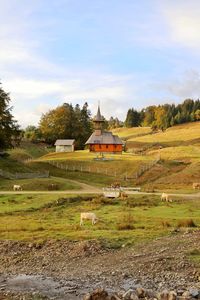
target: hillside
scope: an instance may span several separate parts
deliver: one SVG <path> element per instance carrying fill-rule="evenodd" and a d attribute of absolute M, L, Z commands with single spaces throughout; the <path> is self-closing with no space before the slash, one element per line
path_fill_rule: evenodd
<path fill-rule="evenodd" d="M 200 122 L 195 122 L 175 126 L 170 128 L 163 132 L 144 134 L 146 135 L 141 136 L 141 128 L 130 128 L 127 136 L 127 129 L 119 129 L 121 136 L 126 138 L 127 142 L 126 144 L 129 152 L 135 152 L 139 150 L 143 151 L 147 155 L 160 155 L 161 160 L 159 164 L 146 173 L 136 182 L 142 185 L 148 185 L 153 183 L 154 188 L 159 189 L 169 189 L 174 188 L 183 189 L 191 187 L 192 183 L 196 181 L 200 181 L 200 163 L 199 165 L 200 157 Z M 136 137 L 133 137 L 134 133 Z"/>
<path fill-rule="evenodd" d="M 188 191 L 192 192 L 192 183 L 200 181 L 200 122 L 177 125 L 164 131 L 152 134 L 151 129 L 147 127 L 129 128 L 120 128 L 113 131 L 114 134 L 119 134 L 122 139 L 126 140 L 126 145 L 127 151 L 120 155 L 106 155 L 104 160 L 98 160 L 96 154 L 89 153 L 88 150 L 81 151 L 77 151 L 73 153 L 61 153 L 49 152 L 49 150 L 45 145 L 25 143 L 19 148 L 9 151 L 9 157 L 0 160 L 0 168 L 12 172 L 21 172 L 50 171 L 50 175 L 55 177 L 72 179 L 81 182 L 96 186 L 106 186 L 115 181 L 121 181 L 122 184 L 132 186 L 138 185 L 144 188 L 144 190 L 173 190 Z M 159 156 L 161 161 L 151 168 L 147 167 Z M 1 188 L 8 186 L 6 182 Z M 29 186 L 29 183 L 24 184 Z M 135 177 L 139 174 L 138 178 Z"/>

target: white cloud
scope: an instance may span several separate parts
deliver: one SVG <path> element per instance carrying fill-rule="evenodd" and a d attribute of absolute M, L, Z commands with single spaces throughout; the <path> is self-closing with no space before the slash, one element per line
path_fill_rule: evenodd
<path fill-rule="evenodd" d="M 200 48 L 200 34 L 199 36 L 200 28 L 200 20 L 199 16 L 200 6 L 200 2 L 195 0 L 189 1 L 178 1 L 174 2 L 171 1 L 161 2 L 160 7 L 161 7 L 161 11 L 164 17 L 169 30 L 169 35 L 171 39 L 171 42 L 189 47 L 196 48 Z"/>

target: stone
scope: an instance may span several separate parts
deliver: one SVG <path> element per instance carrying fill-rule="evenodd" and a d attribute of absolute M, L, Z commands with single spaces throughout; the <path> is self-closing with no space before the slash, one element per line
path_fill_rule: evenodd
<path fill-rule="evenodd" d="M 183 300 L 186 299 L 184 300 L 191 299 L 191 297 L 189 291 L 185 291 L 182 295 L 181 299 Z"/>
<path fill-rule="evenodd" d="M 168 300 L 169 294 L 170 293 L 166 290 L 162 291 L 160 294 L 159 292 L 159 296 L 158 296 L 160 300 Z"/>
<path fill-rule="evenodd" d="M 140 298 L 144 298 L 146 294 L 145 290 L 141 287 L 138 287 L 136 290 L 137 296 Z"/>
<path fill-rule="evenodd" d="M 168 300 L 176 300 L 177 298 L 177 293 L 174 291 L 170 291 L 168 296 Z"/>
<path fill-rule="evenodd" d="M 124 293 L 122 298 L 125 300 L 138 300 L 138 297 L 134 290 L 130 289 L 128 291 Z"/>
<path fill-rule="evenodd" d="M 200 295 L 200 291 L 196 288 L 190 288 L 189 291 L 190 295 L 194 298 L 198 298 Z"/>

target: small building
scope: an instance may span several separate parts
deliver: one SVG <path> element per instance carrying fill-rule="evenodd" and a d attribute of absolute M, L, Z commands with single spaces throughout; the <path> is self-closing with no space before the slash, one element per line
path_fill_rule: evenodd
<path fill-rule="evenodd" d="M 90 152 L 109 153 L 122 153 L 123 146 L 123 142 L 122 141 L 117 135 L 113 135 L 112 132 L 104 131 L 102 128 L 103 122 L 104 124 L 104 120 L 102 117 L 100 112 L 100 108 L 98 106 L 98 109 L 97 114 L 93 120 L 95 130 L 94 131 L 85 144 L 90 146 L 89 147 Z"/>
<path fill-rule="evenodd" d="M 56 141 L 55 144 L 56 148 L 56 152 L 74 152 L 75 140 L 73 139 L 60 139 Z"/>

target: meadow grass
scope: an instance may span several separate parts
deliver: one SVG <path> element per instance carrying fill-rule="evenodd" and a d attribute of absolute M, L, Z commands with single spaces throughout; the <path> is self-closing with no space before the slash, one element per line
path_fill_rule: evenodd
<path fill-rule="evenodd" d="M 58 190 L 66 190 L 81 189 L 80 185 L 64 178 L 52 177 L 48 177 L 50 178 L 43 178 L 23 179 L 17 179 L 11 180 L 1 179 L 0 182 L 0 189 L 1 191 L 8 190 L 12 190 L 14 184 L 20 185 L 23 189 L 23 191 L 44 191 L 51 190 L 51 186 L 52 184 L 57 187 L 55 188 Z"/>
<path fill-rule="evenodd" d="M 149 127 L 138 127 L 126 128 L 122 127 L 124 128 L 117 128 L 112 130 L 113 134 L 117 135 L 121 138 L 126 140 L 132 138 L 142 135 L 150 134 L 152 131 L 153 130 Z"/>
<path fill-rule="evenodd" d="M 192 123 L 188 123 L 174 126 L 170 128 L 163 132 L 159 132 L 154 134 L 137 137 L 129 139 L 129 141 L 139 142 L 145 144 L 152 144 L 159 143 L 168 146 L 178 146 L 182 144 L 195 143 L 199 143 L 200 135 L 200 122 L 194 122 Z"/>
<path fill-rule="evenodd" d="M 92 239 L 104 240 L 107 244 L 118 246 L 125 244 L 130 244 L 151 239 L 168 234 L 180 224 L 180 220 L 192 219 L 198 227 L 200 224 L 200 216 L 198 212 L 200 205 L 198 200 L 177 201 L 169 204 L 165 203 L 161 203 L 158 196 L 137 195 L 129 197 L 128 202 L 117 199 L 111 200 L 105 199 L 101 196 L 65 196 L 64 199 L 57 195 L 12 195 L 0 197 L 0 215 L 1 219 L 0 228 L 0 239 L 28 240 L 63 239 L 75 240 Z M 101 220 L 94 226 L 87 220 L 82 227 L 79 226 L 80 216 L 80 212 L 93 211 Z M 168 222 L 170 226 L 163 226 L 164 222 Z"/>

